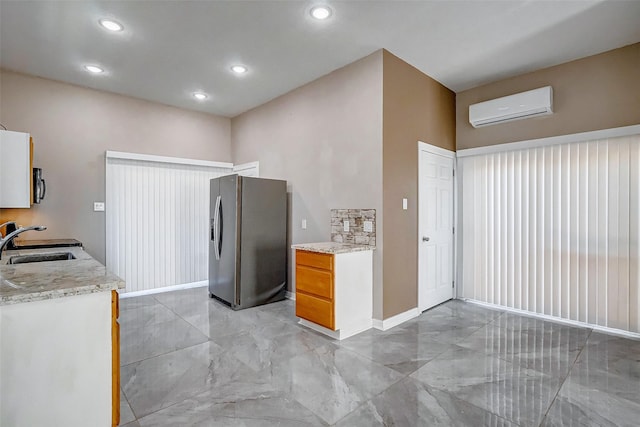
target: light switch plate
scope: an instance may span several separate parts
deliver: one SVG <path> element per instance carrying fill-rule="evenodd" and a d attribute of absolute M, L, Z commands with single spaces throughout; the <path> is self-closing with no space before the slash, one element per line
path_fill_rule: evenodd
<path fill-rule="evenodd" d="M 105 211 L 105 203 L 103 202 L 94 202 L 94 211 L 98 212 Z"/>
<path fill-rule="evenodd" d="M 403 210 L 407 210 L 408 208 L 408 200 L 407 198 L 403 198 L 402 201 L 402 206 Z"/>
<path fill-rule="evenodd" d="M 303 229 L 307 229 L 307 221 L 306 219 L 302 219 L 301 224 L 301 228 Z"/>
<path fill-rule="evenodd" d="M 347 220 L 345 220 L 343 224 L 343 230 L 346 232 L 350 231 L 349 230 L 349 221 Z"/>
<path fill-rule="evenodd" d="M 363 228 L 365 232 L 372 232 L 373 230 L 373 222 L 371 221 L 364 221 L 363 224 Z"/>

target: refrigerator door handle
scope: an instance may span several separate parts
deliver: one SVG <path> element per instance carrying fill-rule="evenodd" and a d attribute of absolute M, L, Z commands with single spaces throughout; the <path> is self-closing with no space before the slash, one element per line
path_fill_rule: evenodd
<path fill-rule="evenodd" d="M 214 252 L 216 260 L 220 260 L 220 253 L 219 230 L 220 232 L 219 224 L 220 220 L 219 215 L 220 217 L 221 196 L 217 196 L 214 211 L 214 228 L 213 232 L 214 236 Z"/>
<path fill-rule="evenodd" d="M 39 199 L 41 200 L 45 198 L 46 190 L 46 181 L 43 179 L 41 179 L 41 194 L 39 195 Z"/>

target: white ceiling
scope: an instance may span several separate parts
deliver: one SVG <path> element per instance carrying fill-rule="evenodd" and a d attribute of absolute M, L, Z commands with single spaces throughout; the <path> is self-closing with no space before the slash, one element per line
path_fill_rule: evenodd
<path fill-rule="evenodd" d="M 328 21 L 314 21 L 307 12 L 318 2 L 300 1 L 102 1 L 0 1 L 0 66 L 12 70 L 191 109 L 232 117 L 252 108 L 382 48 L 388 50 L 456 92 L 490 82 L 605 51 L 640 41 L 640 0 L 576 1 L 513 0 L 509 1 L 326 1 L 335 11 Z M 105 17 L 113 18 L 126 26 L 122 33 L 109 33 L 97 25 L 98 20 Z M 82 66 L 89 63 L 101 65 L 107 71 L 102 75 L 89 75 Z M 242 76 L 233 75 L 228 68 L 235 63 L 247 64 L 249 72 Z M 211 95 L 204 103 L 194 100 L 190 94 L 199 89 Z"/>

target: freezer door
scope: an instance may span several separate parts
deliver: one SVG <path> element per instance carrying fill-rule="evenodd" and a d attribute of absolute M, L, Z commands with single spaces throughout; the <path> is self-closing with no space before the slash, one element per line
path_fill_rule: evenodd
<path fill-rule="evenodd" d="M 237 195 L 238 185 L 237 175 L 230 175 L 211 180 L 211 199 L 210 204 L 211 208 L 209 241 L 210 245 L 209 258 L 210 269 L 209 286 L 209 293 L 233 306 L 236 302 L 236 245 L 237 203 L 238 199 Z"/>
<path fill-rule="evenodd" d="M 240 177 L 241 183 L 240 269 L 240 300 L 239 309 L 281 300 L 285 298 L 287 272 L 286 268 L 287 258 L 286 236 L 287 214 L 287 204 L 286 181 L 245 177 Z"/>

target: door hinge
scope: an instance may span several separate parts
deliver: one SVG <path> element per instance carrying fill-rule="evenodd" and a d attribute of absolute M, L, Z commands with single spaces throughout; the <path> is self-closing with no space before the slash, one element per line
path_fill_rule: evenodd
<path fill-rule="evenodd" d="M 454 285 L 454 281 L 452 281 L 452 288 L 456 287 Z"/>
<path fill-rule="evenodd" d="M 452 233 L 455 234 L 455 227 L 453 227 L 453 229 Z"/>
<path fill-rule="evenodd" d="M 451 170 L 453 171 L 453 175 L 455 178 L 455 169 Z"/>

